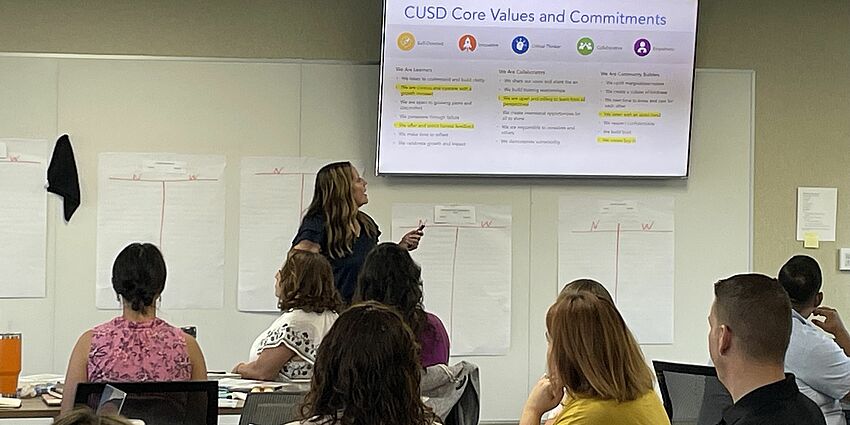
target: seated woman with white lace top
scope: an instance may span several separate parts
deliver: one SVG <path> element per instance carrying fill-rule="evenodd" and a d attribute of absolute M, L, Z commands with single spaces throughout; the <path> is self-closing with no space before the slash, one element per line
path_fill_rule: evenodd
<path fill-rule="evenodd" d="M 278 306 L 282 312 L 281 316 L 256 338 L 249 354 L 249 362 L 237 364 L 232 371 L 247 379 L 289 382 L 310 382 L 317 349 L 322 340 L 338 317 L 337 311 L 341 305 L 341 299 L 334 285 L 334 280 L 330 264 L 322 255 L 305 251 L 292 251 L 281 270 L 276 274 L 275 295 L 279 298 Z"/>

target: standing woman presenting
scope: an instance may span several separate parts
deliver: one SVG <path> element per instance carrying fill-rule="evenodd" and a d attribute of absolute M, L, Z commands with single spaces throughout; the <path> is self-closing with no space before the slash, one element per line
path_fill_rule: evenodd
<path fill-rule="evenodd" d="M 349 162 L 338 162 L 326 165 L 319 170 L 315 183 L 313 199 L 302 221 L 298 232 L 293 241 L 293 249 L 309 251 L 323 254 L 331 262 L 336 287 L 345 303 L 350 303 L 356 286 L 358 274 L 367 254 L 376 246 L 381 233 L 373 219 L 358 209 L 369 201 L 366 192 L 367 182 Z M 416 249 L 423 233 L 421 226 L 404 235 L 398 246 L 410 251 Z"/>

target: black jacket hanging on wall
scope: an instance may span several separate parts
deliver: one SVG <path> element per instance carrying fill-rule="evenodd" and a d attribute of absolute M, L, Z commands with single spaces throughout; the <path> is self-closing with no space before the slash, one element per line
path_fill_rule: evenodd
<path fill-rule="evenodd" d="M 76 164 L 69 136 L 66 134 L 59 137 L 56 143 L 50 163 L 47 172 L 48 185 L 47 190 L 64 198 L 64 217 L 66 221 L 69 221 L 81 202 L 80 186 Z"/>

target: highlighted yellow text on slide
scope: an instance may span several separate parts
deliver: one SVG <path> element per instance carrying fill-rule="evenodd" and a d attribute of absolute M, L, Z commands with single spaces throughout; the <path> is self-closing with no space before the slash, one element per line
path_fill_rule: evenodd
<path fill-rule="evenodd" d="M 393 124 L 395 128 L 417 128 L 440 129 L 475 129 L 474 123 L 470 122 L 433 122 L 397 121 Z"/>
<path fill-rule="evenodd" d="M 503 106 L 529 106 L 530 102 L 585 102 L 585 96 L 579 96 L 531 95 L 499 95 L 498 98 L 503 104 Z"/>
<path fill-rule="evenodd" d="M 613 137 L 597 136 L 597 143 L 615 143 L 632 144 L 636 143 L 636 137 Z"/>
<path fill-rule="evenodd" d="M 465 92 L 472 91 L 472 85 L 452 84 L 396 84 L 395 87 L 400 93 L 403 96 L 417 95 L 420 96 L 432 96 L 435 91 L 452 91 Z"/>
<path fill-rule="evenodd" d="M 613 117 L 636 118 L 661 118 L 661 112 L 645 111 L 623 111 L 607 110 L 603 110 L 599 112 L 599 117 Z"/>

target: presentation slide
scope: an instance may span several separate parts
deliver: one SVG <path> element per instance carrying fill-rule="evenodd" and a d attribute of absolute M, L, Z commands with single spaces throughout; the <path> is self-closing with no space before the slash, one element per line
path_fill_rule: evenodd
<path fill-rule="evenodd" d="M 568 2 L 516 0 L 433 2 L 385 0 L 377 168 L 378 174 L 439 175 L 600 176 L 679 177 L 687 176 L 693 80 L 697 0 L 656 1 L 610 0 L 580 0 Z"/>

